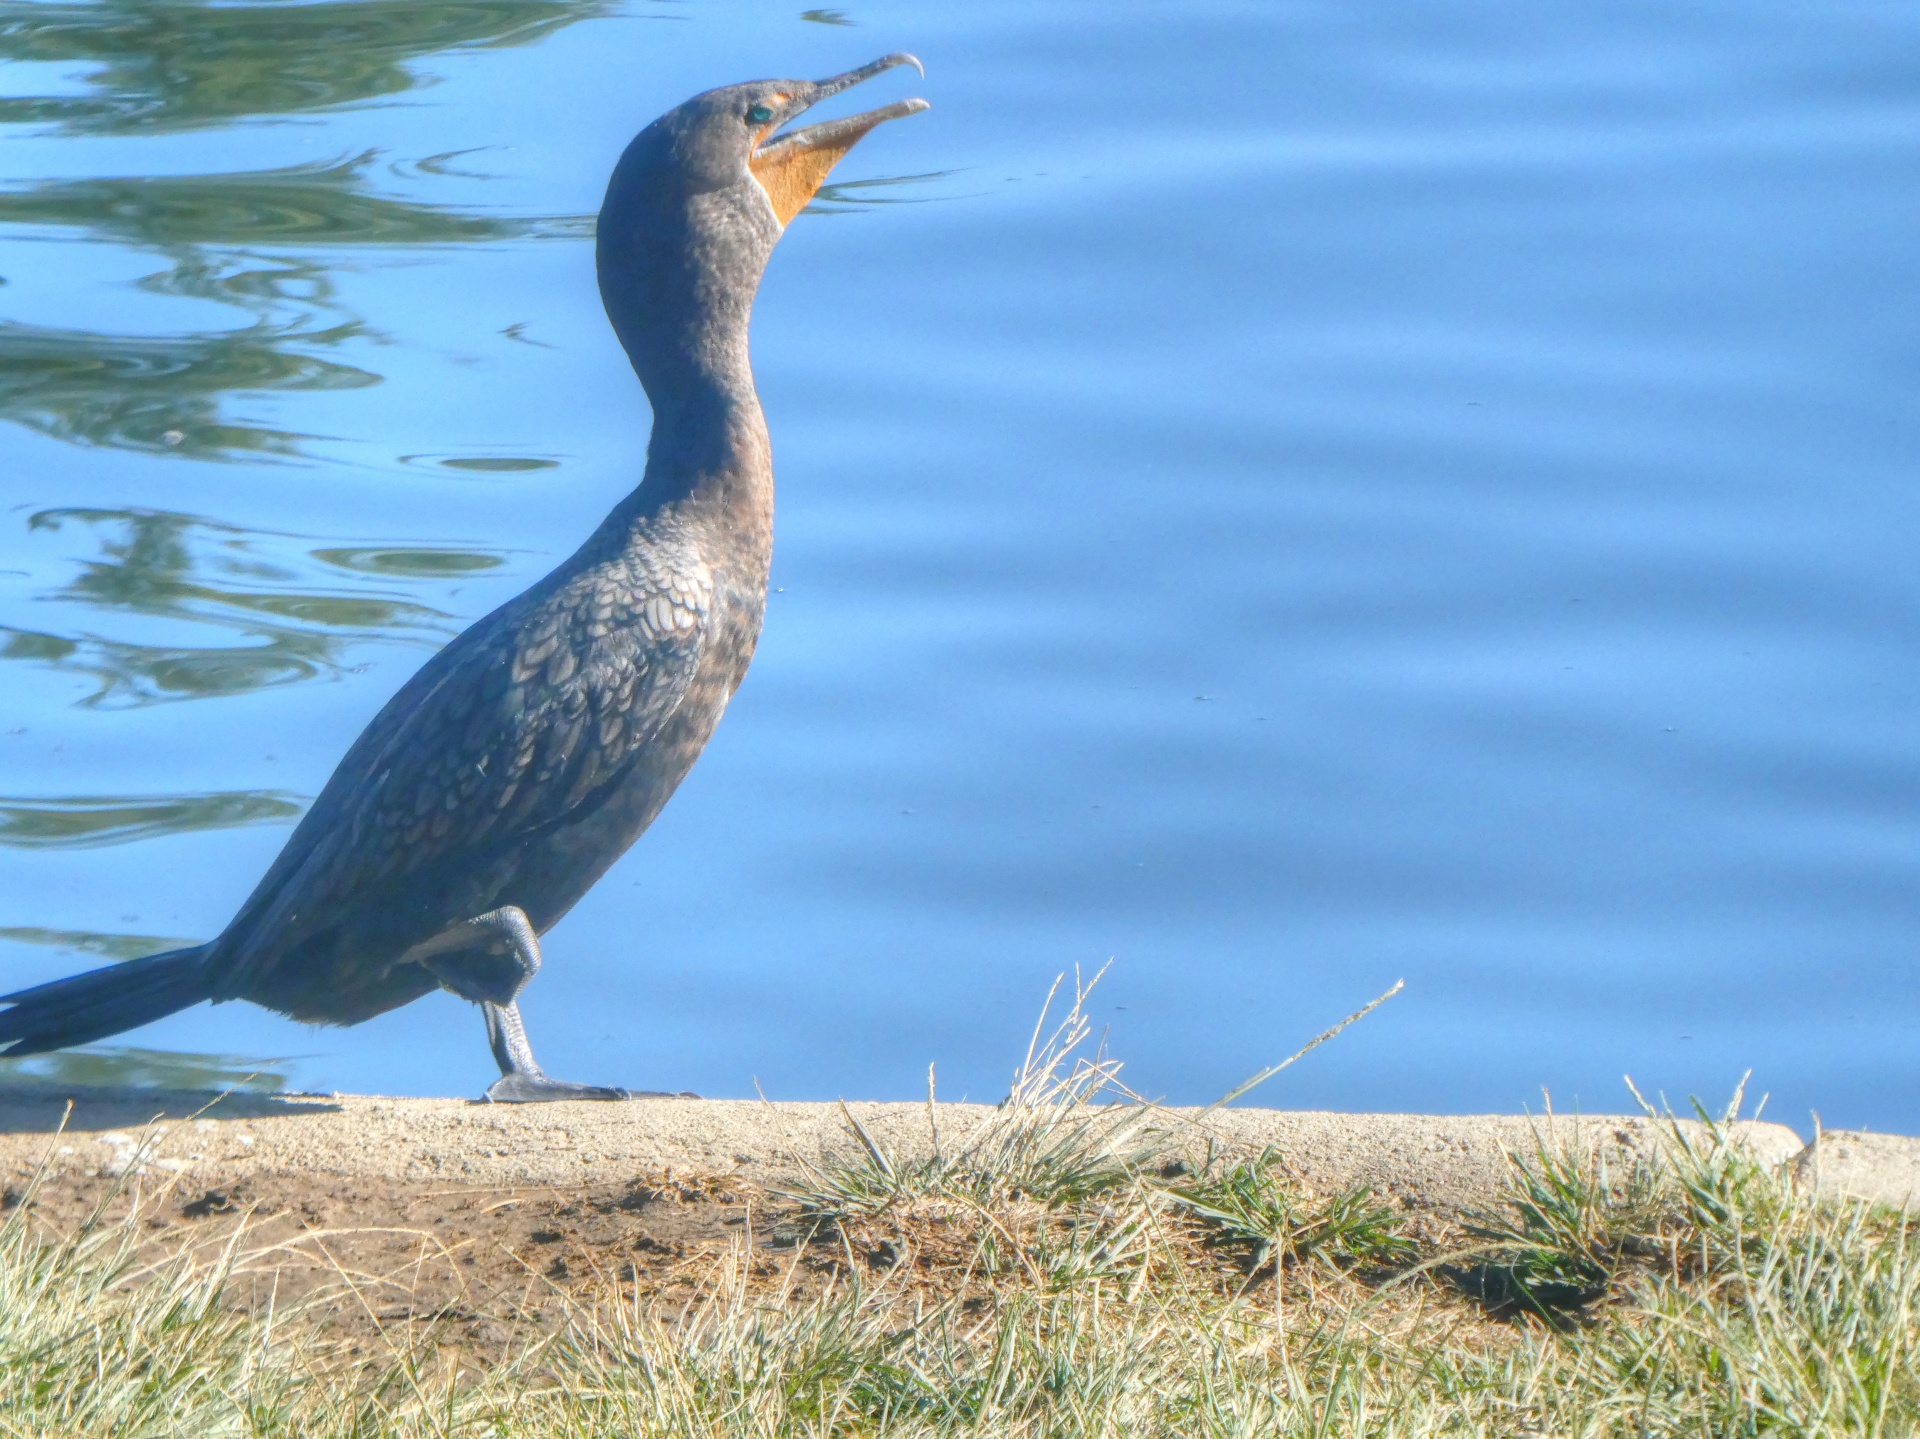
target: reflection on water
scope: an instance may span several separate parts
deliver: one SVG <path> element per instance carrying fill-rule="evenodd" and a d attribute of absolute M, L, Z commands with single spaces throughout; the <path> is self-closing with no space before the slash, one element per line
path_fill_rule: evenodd
<path fill-rule="evenodd" d="M 0 1058 L 0 1084 L 25 1084 L 80 1088 L 115 1088 L 132 1087 L 193 1091 L 236 1091 L 246 1093 L 277 1093 L 287 1086 L 285 1068 L 294 1057 L 263 1058 L 114 1047 L 99 1047 L 12 1059 Z"/>
<path fill-rule="evenodd" d="M 274 427 L 222 419 L 219 402 L 229 394 L 352 389 L 379 383 L 380 376 L 288 347 L 332 344 L 359 332 L 351 323 L 323 331 L 261 322 L 244 329 L 163 336 L 117 336 L 77 330 L 57 330 L 0 322 L 0 417 L 65 441 L 206 459 L 232 459 L 294 454 L 311 436 Z"/>
<path fill-rule="evenodd" d="M 337 639 L 295 632 L 265 644 L 239 648 L 209 647 L 205 648 L 129 643 L 90 636 L 72 637 L 0 627 L 0 659 L 26 661 L 96 680 L 99 687 L 76 703 L 84 707 L 137 705 L 169 700 L 237 694 L 312 678 L 321 673 L 339 669 Z"/>
<path fill-rule="evenodd" d="M 430 456 L 413 455 L 403 457 L 403 463 L 413 464 L 430 463 L 439 467 L 475 473 L 517 473 L 557 467 L 557 461 L 545 458 L 510 456 Z"/>
<path fill-rule="evenodd" d="M 45 182 L 0 194 L 0 224 L 82 227 L 95 237 L 160 249 L 181 245 L 390 244 L 452 244 L 540 237 L 581 238 L 591 233 L 591 216 L 523 217 L 483 215 L 366 192 L 367 170 L 379 156 L 371 152 L 348 158 L 258 171 L 178 176 L 121 176 Z"/>
<path fill-rule="evenodd" d="M 372 641 L 437 643 L 456 627 L 443 611 L 341 580 L 366 574 L 396 580 L 446 579 L 495 568 L 504 562 L 502 553 L 433 546 L 328 545 L 310 549 L 301 537 L 252 531 L 191 515 L 135 509 L 104 510 L 72 508 L 38 512 L 27 521 L 29 530 L 55 533 L 83 525 L 97 537 L 99 556 L 80 562 L 78 575 L 40 600 L 82 604 L 92 611 L 156 618 L 218 631 L 229 643 L 135 642 L 78 630 L 55 632 L 38 627 L 0 625 L 0 658 L 30 662 L 89 677 L 98 687 L 78 702 L 87 707 L 118 707 L 237 694 L 341 673 L 350 647 Z"/>
<path fill-rule="evenodd" d="M 379 383 L 379 374 L 314 353 L 365 334 L 355 317 L 338 313 L 324 269 L 310 261 L 244 252 L 264 245 L 429 245 L 590 234 L 585 216 L 526 218 L 482 215 L 368 192 L 368 153 L 332 161 L 248 172 L 156 177 L 116 176 L 47 181 L 0 194 L 0 226 L 80 228 L 90 237 L 162 252 L 171 266 L 141 283 L 148 291 L 222 301 L 247 311 L 250 323 L 212 331 L 133 335 L 0 323 L 0 417 L 63 440 L 193 458 L 293 456 L 311 435 L 222 416 L 222 402 L 233 395 L 358 388 Z M 450 48 L 524 44 L 601 10 L 598 4 L 537 0 L 401 1 L 397 2 L 223 7 L 170 3 L 0 4 L 0 60 L 97 63 L 82 95 L 0 97 L 0 122 L 54 122 L 78 131 L 177 129 L 248 115 L 289 113 L 398 93 L 416 83 L 406 63 Z"/>
<path fill-rule="evenodd" d="M 53 123 L 78 132 L 149 132 L 197 127 L 242 116 L 297 113 L 404 92 L 419 82 L 407 64 L 446 49 L 523 45 L 605 8 L 589 0 L 353 0 L 349 3 L 211 5 L 164 0 L 108 0 L 83 5 L 16 0 L 0 5 L 0 59 L 93 65 L 84 94 L 0 97 L 0 123 Z"/>
<path fill-rule="evenodd" d="M 949 195 L 886 193 L 900 188 L 927 185 L 961 173 L 952 169 L 923 173 L 832 182 L 822 185 L 802 212 L 813 215 L 851 213 L 886 204 L 916 204 L 955 197 Z"/>
<path fill-rule="evenodd" d="M 0 927 L 0 940 L 104 957 L 117 963 L 192 945 L 198 941 L 176 937 L 149 936 L 47 928 L 38 926 Z"/>
<path fill-rule="evenodd" d="M 0 796 L 0 845 L 22 848 L 88 848 L 144 840 L 172 834 L 262 823 L 293 823 L 305 807 L 303 798 L 280 791 L 246 790 L 178 795 L 29 797 Z"/>
<path fill-rule="evenodd" d="M 461 550 L 362 546 L 325 548 L 311 551 L 315 558 L 337 567 L 369 574 L 413 578 L 451 578 L 497 567 L 504 561 L 497 555 Z"/>
<path fill-rule="evenodd" d="M 0 226 L 77 228 L 92 238 L 161 252 L 171 266 L 138 282 L 149 293 L 215 301 L 244 310 L 252 322 L 226 329 L 156 335 L 125 335 L 0 323 L 0 416 L 59 439 L 205 460 L 294 456 L 312 435 L 222 417 L 222 403 L 228 396 L 362 388 L 380 383 L 379 374 L 314 352 L 368 336 L 365 326 L 340 308 L 325 267 L 310 259 L 255 254 L 248 247 L 271 244 L 410 245 L 489 243 L 536 237 L 576 238 L 591 233 L 590 217 L 491 217 L 366 192 L 371 153 L 343 160 L 249 172 L 159 177 L 108 177 L 46 182 L 0 194 Z"/>
<path fill-rule="evenodd" d="M 31 529 L 58 531 L 68 521 L 118 530 L 101 540 L 102 559 L 86 562 L 61 595 L 91 604 L 180 617 L 207 618 L 211 612 L 232 609 L 279 619 L 306 621 L 332 630 L 418 625 L 445 618 L 439 612 L 418 605 L 361 594 L 327 594 L 289 588 L 301 578 L 296 570 L 258 550 L 259 533 L 195 516 L 159 511 L 70 508 L 37 512 L 28 522 Z M 457 569 L 475 569 L 498 563 L 497 556 L 455 552 Z M 207 581 L 210 574 L 240 580 L 249 588 L 222 587 Z M 320 553 L 360 556 L 364 551 L 328 549 Z"/>

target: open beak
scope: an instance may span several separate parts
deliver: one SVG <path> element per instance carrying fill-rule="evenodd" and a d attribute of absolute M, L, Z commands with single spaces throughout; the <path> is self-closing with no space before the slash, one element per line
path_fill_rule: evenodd
<path fill-rule="evenodd" d="M 928 101 L 916 98 L 901 101 L 856 115 L 774 134 L 771 125 L 749 157 L 749 169 L 767 194 L 783 228 L 801 211 L 822 185 L 832 168 L 863 136 L 883 122 L 929 109 Z M 786 108 L 788 118 L 799 115 L 817 102 L 895 66 L 910 65 L 925 74 L 920 62 L 910 54 L 896 53 L 827 80 L 799 87 Z"/>

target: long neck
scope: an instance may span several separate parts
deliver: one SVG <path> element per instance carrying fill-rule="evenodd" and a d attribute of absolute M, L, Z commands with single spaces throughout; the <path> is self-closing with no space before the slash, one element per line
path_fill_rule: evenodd
<path fill-rule="evenodd" d="M 768 206 L 724 189 L 689 195 L 647 183 L 646 156 L 629 153 L 616 174 L 600 219 L 597 259 L 601 290 L 608 314 L 652 405 L 654 422 L 645 477 L 632 500 L 647 511 L 679 502 L 738 514 L 738 521 L 770 509 L 771 465 L 767 437 L 749 363 L 748 332 L 754 293 L 779 229 Z"/>
<path fill-rule="evenodd" d="M 758 491 L 771 485 L 771 461 L 765 425 L 750 366 L 747 334 L 752 292 L 714 296 L 710 303 L 694 306 L 676 324 L 650 326 L 641 341 L 627 346 L 652 408 L 653 424 L 641 493 L 656 505 L 687 498 L 698 504 L 751 502 Z"/>

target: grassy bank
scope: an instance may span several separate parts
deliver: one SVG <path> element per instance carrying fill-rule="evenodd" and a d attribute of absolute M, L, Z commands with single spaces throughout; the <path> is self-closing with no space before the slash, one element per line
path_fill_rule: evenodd
<path fill-rule="evenodd" d="M 1076 1017 L 1030 1057 L 996 1123 L 928 1159 L 902 1165 L 850 1121 L 847 1149 L 779 1192 L 755 1195 L 738 1239 L 672 1292 L 624 1283 L 617 1273 L 553 1327 L 530 1327 L 499 1351 L 477 1356 L 450 1323 L 394 1323 L 351 1345 L 303 1305 L 229 1308 L 223 1288 L 250 1251 L 244 1224 L 218 1250 L 154 1255 L 140 1207 L 54 1235 L 40 1226 L 28 1192 L 0 1226 L 0 1430 L 19 1435 L 571 1436 L 576 1435 L 1897 1435 L 1920 1422 L 1920 1245 L 1898 1214 L 1811 1200 L 1731 1144 L 1725 1125 L 1672 1126 L 1661 1162 L 1621 1174 L 1597 1169 L 1576 1123 L 1545 1126 L 1537 1152 L 1516 1157 L 1505 1201 L 1456 1225 L 1421 1228 L 1363 1192 L 1316 1196 L 1288 1181 L 1285 1155 L 1223 1156 L 1196 1149 L 1148 1107 L 1117 1102 L 1114 1067 L 1071 1058 L 1085 1030 Z"/>

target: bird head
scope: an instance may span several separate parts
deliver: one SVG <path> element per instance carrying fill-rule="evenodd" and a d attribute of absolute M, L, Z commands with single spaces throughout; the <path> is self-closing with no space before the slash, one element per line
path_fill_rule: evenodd
<path fill-rule="evenodd" d="M 767 80 L 724 86 L 695 96 L 654 121 L 632 141 L 615 169 L 599 219 L 597 260 L 606 308 L 644 381 L 660 371 L 648 358 L 663 347 L 685 361 L 713 348 L 719 333 L 739 328 L 743 345 L 745 313 L 774 244 L 845 154 L 880 123 L 928 109 L 925 99 L 907 99 L 851 116 L 794 128 L 790 123 L 821 101 L 896 66 L 922 67 L 914 56 L 897 52 L 823 81 Z"/>
<path fill-rule="evenodd" d="M 864 136 L 883 122 L 928 109 L 925 99 L 907 99 L 851 116 L 797 128 L 784 128 L 819 102 L 899 65 L 921 68 L 915 56 L 896 53 L 823 81 L 776 80 L 748 82 L 715 89 L 696 96 L 654 123 L 669 142 L 669 161 L 693 187 L 763 194 L 782 228 L 809 202 L 835 164 Z"/>

